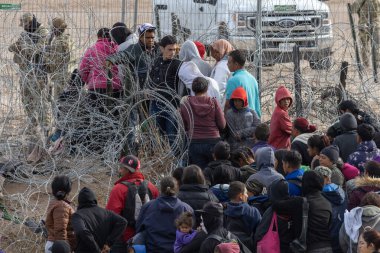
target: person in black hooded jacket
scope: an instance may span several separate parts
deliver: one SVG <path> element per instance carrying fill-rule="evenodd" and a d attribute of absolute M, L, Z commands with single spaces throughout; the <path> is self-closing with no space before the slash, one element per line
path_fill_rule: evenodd
<path fill-rule="evenodd" d="M 358 146 L 357 139 L 357 122 L 353 114 L 349 113 L 344 113 L 340 118 L 339 122 L 343 131 L 341 135 L 337 136 L 334 140 L 332 144 L 333 145 L 337 146 L 339 149 L 339 155 L 345 163 L 346 162 L 348 161 L 349 155 L 356 151 L 356 150 Z"/>
<path fill-rule="evenodd" d="M 197 212 L 201 213 L 204 226 L 204 228 L 207 232 L 208 236 L 213 235 L 219 236 L 225 239 L 227 239 L 229 232 L 231 237 L 228 239 L 233 239 L 238 240 L 238 238 L 232 233 L 227 230 L 223 227 L 223 207 L 221 204 L 213 202 L 209 202 L 204 205 L 203 210 L 197 210 Z M 214 253 L 215 248 L 220 242 L 213 238 L 207 237 L 203 242 L 200 249 L 199 253 Z"/>
<path fill-rule="evenodd" d="M 287 181 L 283 179 L 276 181 L 269 186 L 268 192 L 269 198 L 273 205 L 267 209 L 263 215 L 261 221 L 256 230 L 254 237 L 254 246 L 256 247 L 257 243 L 262 239 L 269 229 L 274 212 L 277 214 L 278 231 L 280 240 L 280 247 L 281 253 L 290 253 L 292 252 L 289 245 L 292 241 L 300 236 L 302 229 L 302 210 L 303 198 L 298 196 L 294 197 L 289 197 L 289 186 Z"/>
<path fill-rule="evenodd" d="M 307 253 L 333 253 L 331 246 L 331 241 L 329 228 L 330 228 L 332 220 L 332 208 L 330 202 L 322 195 L 322 191 L 324 184 L 324 178 L 318 173 L 314 171 L 308 171 L 304 173 L 302 180 L 302 190 L 303 194 L 306 198 L 309 204 L 308 220 L 307 241 Z"/>
<path fill-rule="evenodd" d="M 105 209 L 98 206 L 96 197 L 94 193 L 91 189 L 85 187 L 81 189 L 78 198 L 78 208 L 72 217 L 72 225 L 76 236 L 77 244 L 75 251 L 77 253 L 100 253 L 104 247 L 110 247 L 123 233 L 127 225 L 127 220 L 111 211 Z"/>
<path fill-rule="evenodd" d="M 186 203 L 195 210 L 203 209 L 204 204 L 210 201 L 219 202 L 217 198 L 212 191 L 210 191 L 208 186 L 206 185 L 206 181 L 203 174 L 202 170 L 198 166 L 194 165 L 190 165 L 184 169 L 182 180 L 182 184 L 179 189 L 179 192 L 177 196 L 180 200 Z M 196 214 L 196 218 L 195 229 L 199 226 L 201 221 L 200 216 Z"/>

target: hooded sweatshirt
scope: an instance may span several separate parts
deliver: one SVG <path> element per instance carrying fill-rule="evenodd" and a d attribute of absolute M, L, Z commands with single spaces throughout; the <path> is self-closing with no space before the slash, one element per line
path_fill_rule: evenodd
<path fill-rule="evenodd" d="M 179 54 L 179 59 L 184 62 L 192 61 L 192 62 L 196 64 L 196 65 L 200 71 L 204 76 L 209 77 L 211 73 L 212 69 L 212 67 L 206 61 L 202 60 L 202 59 L 196 46 L 194 42 L 187 40 L 182 45 Z"/>
<path fill-rule="evenodd" d="M 194 97 L 187 97 L 181 101 L 180 111 L 184 126 L 185 130 L 192 141 L 197 140 L 212 139 L 216 139 L 220 138 L 219 130 L 224 130 L 226 123 L 223 112 L 221 108 L 219 103 L 214 99 L 207 96 L 196 96 Z"/>
<path fill-rule="evenodd" d="M 110 39 L 101 38 L 91 47 L 87 49 L 84 55 L 79 67 L 80 75 L 83 80 L 86 84 L 89 90 L 100 89 L 107 89 L 107 74 L 104 68 L 104 63 L 107 57 L 117 52 L 117 45 L 109 40 Z M 121 86 L 120 80 L 118 74 L 118 68 L 115 64 L 111 70 L 113 75 L 112 82 L 112 86 L 113 90 L 120 90 Z"/>
<path fill-rule="evenodd" d="M 241 146 L 252 147 L 255 142 L 253 137 L 256 128 L 259 123 L 260 125 L 260 120 L 255 111 L 248 107 L 248 103 L 247 94 L 243 87 L 238 87 L 233 92 L 229 101 L 230 103 L 230 108 L 225 115 L 229 131 L 228 140 L 227 140 L 231 146 L 232 151 L 233 150 Z M 241 99 L 244 103 L 244 108 L 238 110 L 234 105 L 233 99 Z"/>
<path fill-rule="evenodd" d="M 354 208 L 350 212 L 346 211 L 344 217 L 344 223 L 341 227 L 339 234 L 340 245 L 343 251 L 349 253 L 357 253 L 357 244 L 359 236 L 363 231 L 365 227 L 370 226 L 376 231 L 380 231 L 380 208 L 376 206 L 369 205 L 367 206 Z"/>
<path fill-rule="evenodd" d="M 375 142 L 373 140 L 369 141 L 364 141 L 359 144 L 356 151 L 350 155 L 347 162 L 352 165 L 358 168 L 362 174 L 364 171 L 364 166 L 367 161 L 371 160 L 375 157 L 379 155 L 380 155 L 380 151 L 377 147 Z"/>
<path fill-rule="evenodd" d="M 350 154 L 354 153 L 357 149 L 358 145 L 356 138 L 357 138 L 357 122 L 354 116 L 350 113 L 344 113 L 340 118 L 340 123 L 343 133 L 335 138 L 333 144 L 331 145 L 336 145 L 339 149 L 339 154 L 343 161 L 347 162 L 348 159 Z"/>
<path fill-rule="evenodd" d="M 176 239 L 176 234 L 175 219 L 182 213 L 188 211 L 193 213 L 193 209 L 187 204 L 183 202 L 176 197 L 170 196 L 160 196 L 160 197 L 143 205 L 136 224 L 137 232 L 145 232 L 146 238 L 146 246 L 147 252 L 165 252 L 170 253 L 174 251 L 173 246 Z"/>
<path fill-rule="evenodd" d="M 290 98 L 291 100 L 289 107 L 292 105 L 292 99 L 290 91 L 284 86 L 280 86 L 277 90 L 275 96 L 275 101 L 277 106 L 276 106 L 271 118 L 270 127 L 270 134 L 268 142 L 272 146 L 277 149 L 289 149 L 291 145 L 290 140 L 292 129 L 292 123 L 289 116 L 288 111 L 281 108 L 279 103 L 282 99 L 286 98 Z"/>
<path fill-rule="evenodd" d="M 252 175 L 248 178 L 248 181 L 255 180 L 259 181 L 263 185 L 268 188 L 270 184 L 271 184 L 275 181 L 282 179 L 284 179 L 284 177 L 274 169 L 274 153 L 272 149 L 268 147 L 265 147 L 260 149 L 256 152 L 255 156 L 258 172 Z"/>
<path fill-rule="evenodd" d="M 76 236 L 77 244 L 75 251 L 77 253 L 100 253 L 105 244 L 112 246 L 117 239 L 122 235 L 127 225 L 127 221 L 122 217 L 109 210 L 106 210 L 97 206 L 97 201 L 94 193 L 91 189 L 84 187 L 80 192 L 78 198 L 78 210 L 72 215 L 72 225 Z"/>
<path fill-rule="evenodd" d="M 337 185 L 333 184 L 329 184 L 324 186 L 322 194 L 331 204 L 332 208 L 332 221 L 330 229 L 330 234 L 332 242 L 332 245 L 334 252 L 342 252 L 339 243 L 339 231 L 342 225 L 344 218 L 344 213 L 347 207 L 347 201 L 345 193 L 343 189 Z"/>
<path fill-rule="evenodd" d="M 208 88 L 207 93 L 209 97 L 216 98 L 220 103 L 221 101 L 221 97 L 219 92 L 219 88 L 217 82 L 213 79 L 209 77 L 203 75 L 197 65 L 192 61 L 185 61 L 187 62 L 183 62 L 179 70 L 178 75 L 182 84 L 189 90 L 190 90 L 190 95 L 193 96 L 196 94 L 192 91 L 192 84 L 194 79 L 198 77 L 202 77 L 206 79 L 208 82 Z"/>
<path fill-rule="evenodd" d="M 238 232 L 243 232 L 249 236 L 255 233 L 257 225 L 261 222 L 261 215 L 258 209 L 243 202 L 237 203 L 229 202 L 224 212 L 225 218 L 224 217 L 225 226 L 228 230 L 232 232 L 238 236 Z M 236 219 L 241 220 L 243 227 L 239 227 L 244 231 L 235 231 L 231 228 L 234 228 L 233 223 L 236 223 Z"/>

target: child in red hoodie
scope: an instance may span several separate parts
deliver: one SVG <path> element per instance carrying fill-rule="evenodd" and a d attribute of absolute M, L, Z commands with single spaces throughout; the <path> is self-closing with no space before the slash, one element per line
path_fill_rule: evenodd
<path fill-rule="evenodd" d="M 290 140 L 292 129 L 292 123 L 288 113 L 288 109 L 292 104 L 292 99 L 290 91 L 284 86 L 280 86 L 277 90 L 275 96 L 275 101 L 277 105 L 272 115 L 270 125 L 270 135 L 268 143 L 277 149 L 290 149 L 291 144 Z"/>

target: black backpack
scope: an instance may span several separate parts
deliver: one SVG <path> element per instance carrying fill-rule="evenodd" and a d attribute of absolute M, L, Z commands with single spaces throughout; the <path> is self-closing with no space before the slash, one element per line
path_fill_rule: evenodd
<path fill-rule="evenodd" d="M 242 217 L 232 217 L 224 215 L 224 220 L 225 228 L 229 231 L 230 231 L 239 238 L 240 241 L 245 245 L 252 251 L 254 248 L 254 244 L 253 239 L 254 235 L 251 231 L 247 231 L 246 227 L 242 219 Z"/>
<path fill-rule="evenodd" d="M 128 227 L 135 227 L 138 216 L 142 206 L 143 205 L 152 199 L 152 195 L 148 187 L 148 181 L 146 180 L 142 181 L 140 180 L 136 180 L 132 182 L 127 181 L 123 181 L 120 183 L 128 187 L 128 191 L 126 195 L 125 204 L 121 214 L 128 222 Z M 137 181 L 141 182 L 140 185 L 136 185 Z"/>

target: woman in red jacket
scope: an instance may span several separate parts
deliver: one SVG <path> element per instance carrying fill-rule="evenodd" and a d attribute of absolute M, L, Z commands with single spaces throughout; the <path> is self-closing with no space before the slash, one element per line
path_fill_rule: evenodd
<path fill-rule="evenodd" d="M 292 104 L 292 99 L 290 91 L 284 86 L 280 86 L 277 90 L 275 96 L 275 101 L 277 105 L 272 115 L 270 126 L 270 136 L 268 142 L 272 146 L 277 149 L 290 149 L 291 144 L 290 139 L 292 131 L 292 123 L 288 113 L 288 109 Z"/>

